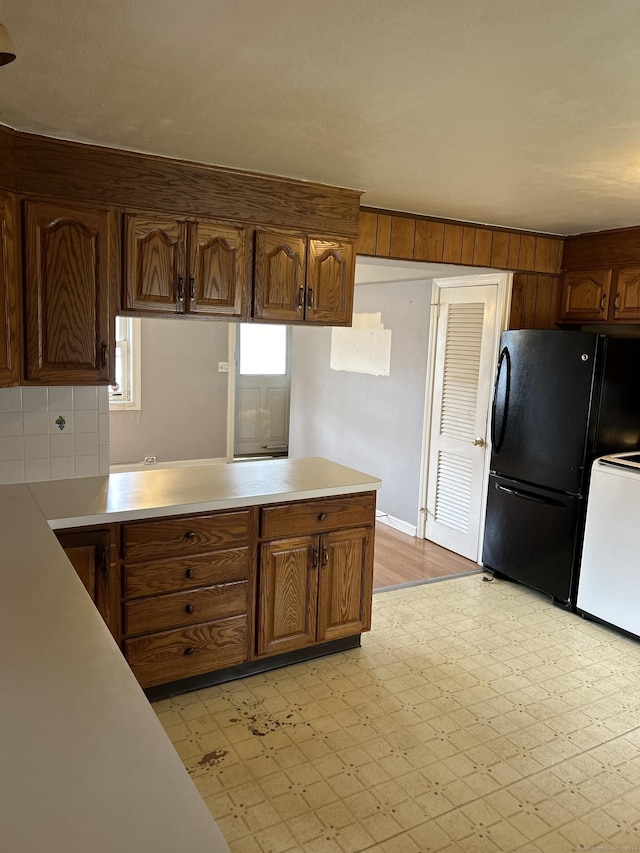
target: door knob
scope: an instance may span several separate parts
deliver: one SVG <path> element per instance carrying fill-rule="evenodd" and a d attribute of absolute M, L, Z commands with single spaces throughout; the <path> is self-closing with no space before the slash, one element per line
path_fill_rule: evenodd
<path fill-rule="evenodd" d="M 483 447 L 486 443 L 483 437 L 477 437 L 472 441 L 473 446 Z"/>

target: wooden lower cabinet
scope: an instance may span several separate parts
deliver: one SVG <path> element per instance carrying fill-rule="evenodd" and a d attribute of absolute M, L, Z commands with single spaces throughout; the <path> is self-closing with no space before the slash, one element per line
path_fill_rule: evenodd
<path fill-rule="evenodd" d="M 117 641 L 142 688 L 152 688 L 248 663 L 265 657 L 283 654 L 358 635 L 371 627 L 375 492 L 270 505 L 145 520 L 57 532 L 59 541 Z"/>
<path fill-rule="evenodd" d="M 65 552 L 115 639 L 119 642 L 121 604 L 116 562 L 113 558 L 113 530 L 108 527 L 96 529 L 86 528 L 69 531 L 62 531 L 55 533 Z"/>
<path fill-rule="evenodd" d="M 262 530 L 279 529 L 288 515 L 290 527 L 322 527 L 331 522 L 332 513 L 336 513 L 333 524 L 339 523 L 338 505 L 343 504 L 342 524 L 349 524 L 349 517 L 355 517 L 367 521 L 368 525 L 329 531 L 319 534 L 287 537 L 261 543 L 259 565 L 257 651 L 259 656 L 279 654 L 359 634 L 371 628 L 372 579 L 373 575 L 375 495 L 368 493 L 362 496 L 351 496 L 284 505 L 262 509 Z"/>
<path fill-rule="evenodd" d="M 237 665 L 246 661 L 250 653 L 253 588 L 252 532 L 255 526 L 249 508 L 206 514 L 126 523 L 122 525 L 123 574 L 124 654 L 142 687 L 151 687 Z"/>

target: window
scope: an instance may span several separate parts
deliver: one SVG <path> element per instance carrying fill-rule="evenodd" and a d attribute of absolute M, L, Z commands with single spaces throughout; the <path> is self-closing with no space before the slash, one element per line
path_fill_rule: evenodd
<path fill-rule="evenodd" d="M 287 338 L 288 330 L 287 326 L 275 325 L 240 324 L 239 351 L 239 375 L 286 375 L 288 371 L 287 358 Z"/>
<path fill-rule="evenodd" d="M 140 320 L 126 317 L 116 317 L 115 374 L 115 384 L 109 387 L 109 402 L 110 410 L 133 409 L 140 409 L 141 389 L 140 376 Z"/>

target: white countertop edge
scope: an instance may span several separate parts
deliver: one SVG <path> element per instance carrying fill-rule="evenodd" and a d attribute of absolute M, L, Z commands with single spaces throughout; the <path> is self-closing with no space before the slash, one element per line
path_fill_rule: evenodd
<path fill-rule="evenodd" d="M 63 518 L 48 519 L 49 526 L 54 530 L 77 527 L 94 526 L 102 524 L 188 514 L 192 514 L 259 505 L 360 493 L 379 490 L 381 486 L 381 481 L 358 485 L 314 489 L 245 496 L 203 502 L 160 506 L 155 505 L 133 510 L 107 512 L 98 514 Z"/>

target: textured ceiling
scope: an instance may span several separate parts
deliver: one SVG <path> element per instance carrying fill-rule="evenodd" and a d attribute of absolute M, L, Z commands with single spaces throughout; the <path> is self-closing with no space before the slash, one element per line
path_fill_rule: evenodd
<path fill-rule="evenodd" d="M 0 123 L 36 133 L 364 189 L 363 204 L 457 219 L 565 234 L 640 223 L 640 2 L 633 0 L 298 0 L 0 0 L 0 20 L 10 31 L 18 59 L 0 70 Z"/>

